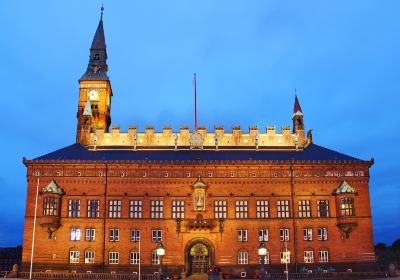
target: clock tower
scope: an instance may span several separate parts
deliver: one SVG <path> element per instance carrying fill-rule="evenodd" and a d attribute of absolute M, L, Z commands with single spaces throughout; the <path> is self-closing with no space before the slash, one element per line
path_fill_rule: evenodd
<path fill-rule="evenodd" d="M 112 92 L 111 85 L 107 73 L 108 69 L 106 48 L 102 17 L 104 8 L 102 6 L 100 20 L 90 48 L 90 54 L 88 66 L 86 71 L 79 80 L 79 94 L 77 118 L 78 120 L 76 142 L 86 146 L 89 133 L 93 133 L 99 129 L 108 132 L 111 121 L 110 113 Z"/>

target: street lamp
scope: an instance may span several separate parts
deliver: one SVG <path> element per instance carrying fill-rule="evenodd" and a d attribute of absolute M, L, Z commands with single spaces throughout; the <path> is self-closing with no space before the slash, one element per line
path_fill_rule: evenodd
<path fill-rule="evenodd" d="M 259 247 L 258 250 L 258 254 L 260 258 L 261 267 L 260 270 L 260 274 L 259 279 L 262 280 L 266 280 L 265 262 L 265 258 L 267 254 L 267 250 L 265 246 L 264 242 L 261 242 Z"/>
<path fill-rule="evenodd" d="M 159 267 L 159 279 L 163 280 L 162 269 L 162 260 L 165 254 L 165 249 L 161 241 L 160 242 L 156 250 L 157 256 L 158 254 L 160 264 Z"/>

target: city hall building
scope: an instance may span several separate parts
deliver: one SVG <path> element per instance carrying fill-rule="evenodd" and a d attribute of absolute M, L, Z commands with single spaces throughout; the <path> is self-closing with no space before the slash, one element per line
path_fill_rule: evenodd
<path fill-rule="evenodd" d="M 240 277 L 253 277 L 263 261 L 268 272 L 284 272 L 287 262 L 289 271 L 364 271 L 373 269 L 375 265 L 369 191 L 369 170 L 374 160 L 361 160 L 315 144 L 311 132 L 305 133 L 304 115 L 296 96 L 294 104 L 293 126 L 277 129 L 273 126 L 262 127 L 252 126 L 245 130 L 237 125 L 228 130 L 222 126 L 216 126 L 212 129 L 196 125 L 192 128 L 183 126 L 175 130 L 167 125 L 158 131 L 151 125 L 140 131 L 135 125 L 121 131 L 119 126 L 111 126 L 111 101 L 113 94 L 111 83 L 107 75 L 108 68 L 103 22 L 101 17 L 91 46 L 89 63 L 86 71 L 79 80 L 76 143 L 36 158 L 22 160 L 27 169 L 27 195 L 22 264 L 23 271 L 29 271 L 34 240 L 33 271 L 132 273 L 150 273 L 158 272 L 161 260 L 163 272 L 170 275 L 188 275 L 207 272 L 210 267 L 217 266 L 225 274 Z M 266 256 L 258 256 L 258 249 L 263 244 L 267 250 Z M 164 257 L 156 254 L 159 247 L 166 249 Z"/>

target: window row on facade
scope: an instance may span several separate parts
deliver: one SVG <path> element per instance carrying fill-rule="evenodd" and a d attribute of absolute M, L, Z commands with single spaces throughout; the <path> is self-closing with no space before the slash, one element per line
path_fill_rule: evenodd
<path fill-rule="evenodd" d="M 43 215 L 57 215 L 59 210 L 59 201 L 54 197 L 45 197 L 43 203 Z M 340 199 L 340 212 L 341 216 L 355 216 L 354 198 L 350 197 L 344 197 Z M 150 214 L 149 218 L 156 219 L 160 219 L 164 218 L 164 200 L 150 200 Z M 144 218 L 143 211 L 143 200 L 129 200 L 129 218 L 136 219 Z M 246 200 L 235 200 L 235 218 L 240 219 L 245 219 L 249 218 L 249 202 Z M 309 218 L 313 217 L 311 209 L 312 200 L 298 200 L 297 207 L 298 218 Z M 227 200 L 214 201 L 214 218 L 219 219 L 224 219 L 228 218 L 228 204 Z M 181 200 L 173 200 L 171 205 L 172 219 L 185 219 L 185 201 Z M 122 212 L 122 200 L 108 200 L 108 218 L 121 218 Z M 270 218 L 270 205 L 268 200 L 257 200 L 255 205 L 256 209 L 256 218 Z M 277 218 L 291 218 L 290 204 L 290 200 L 280 200 L 276 201 Z M 88 200 L 86 213 L 88 218 L 100 218 L 100 200 Z M 81 217 L 81 200 L 76 199 L 72 200 L 68 200 L 68 217 L 74 218 Z M 317 200 L 317 217 L 325 218 L 330 216 L 330 209 L 329 200 Z"/>
<path fill-rule="evenodd" d="M 329 255 L 326 249 L 318 251 L 318 258 L 316 261 L 314 258 L 314 250 L 310 248 L 304 251 L 304 255 L 303 262 L 306 263 L 315 263 L 313 262 L 325 263 L 329 262 Z M 237 264 L 249 264 L 249 254 L 247 250 L 241 249 L 237 254 Z M 117 251 L 109 251 L 108 254 L 108 264 L 120 264 L 120 253 Z M 86 264 L 95 264 L 95 252 L 87 249 L 84 253 L 84 258 L 83 262 Z M 141 260 L 140 257 L 140 252 L 136 250 L 129 252 L 129 264 L 139 264 Z M 70 263 L 78 263 L 82 262 L 79 250 L 71 250 L 69 253 L 70 258 L 69 259 Z M 291 262 L 291 252 L 285 249 L 280 252 L 280 263 L 284 264 Z M 153 250 L 151 254 L 151 265 L 160 265 L 160 259 L 158 255 L 156 250 Z M 259 263 L 270 264 L 270 254 L 268 251 L 265 256 L 258 256 Z"/>
<path fill-rule="evenodd" d="M 216 172 L 210 171 L 202 174 L 198 172 L 182 171 L 176 171 L 172 172 L 168 171 L 151 171 L 142 170 L 133 172 L 123 171 L 112 171 L 107 174 L 108 177 L 125 177 L 142 178 L 153 177 L 158 178 L 162 177 L 167 178 L 171 177 L 179 178 L 184 177 L 189 178 L 206 177 L 210 178 L 217 177 L 272 177 L 276 178 L 285 177 L 291 177 L 290 172 L 273 171 L 269 172 L 262 172 L 252 171 L 248 172 L 238 171 L 222 171 Z M 296 177 L 365 177 L 365 172 L 361 170 L 356 171 L 348 170 L 330 170 L 328 171 L 302 172 L 294 171 L 293 176 Z M 105 171 L 85 170 L 85 172 L 79 171 L 74 171 L 64 172 L 60 170 L 52 171 L 41 171 L 37 170 L 33 172 L 34 177 L 42 175 L 47 176 L 78 176 L 78 177 L 82 176 L 89 177 L 87 176 L 105 177 Z"/>
<path fill-rule="evenodd" d="M 80 241 L 82 238 L 82 233 L 80 227 L 71 227 L 70 230 L 70 241 Z M 109 228 L 108 241 L 113 242 L 120 241 L 120 229 L 116 227 L 114 228 Z M 328 227 L 318 227 L 316 231 L 317 236 L 316 239 L 320 241 L 324 241 L 328 240 Z M 279 231 L 279 240 L 283 242 L 290 240 L 290 228 L 280 228 Z M 157 243 L 162 241 L 162 229 L 152 229 L 151 232 L 151 241 Z M 248 229 L 237 229 L 237 241 L 242 242 L 248 242 Z M 84 237 L 86 241 L 95 241 L 96 237 L 96 232 L 95 228 L 85 228 L 85 237 Z M 261 228 L 257 231 L 259 232 L 258 236 L 260 242 L 269 241 L 269 228 Z M 140 241 L 141 234 L 140 229 L 130 229 L 129 241 L 136 242 Z M 313 241 L 313 228 L 303 228 L 303 241 Z"/>

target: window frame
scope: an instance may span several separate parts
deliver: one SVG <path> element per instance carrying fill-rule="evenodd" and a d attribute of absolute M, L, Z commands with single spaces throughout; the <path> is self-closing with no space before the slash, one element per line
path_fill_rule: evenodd
<path fill-rule="evenodd" d="M 163 219 L 164 207 L 164 201 L 162 200 L 151 200 L 150 203 L 150 218 L 153 219 Z"/>
<path fill-rule="evenodd" d="M 259 219 L 269 218 L 269 201 L 267 200 L 257 200 L 256 203 L 256 217 Z"/>
<path fill-rule="evenodd" d="M 217 219 L 226 219 L 227 217 L 227 211 L 228 209 L 227 204 L 227 200 L 215 200 L 214 203 L 214 218 Z"/>
<path fill-rule="evenodd" d="M 277 217 L 280 218 L 285 219 L 290 218 L 290 200 L 277 200 Z"/>
<path fill-rule="evenodd" d="M 143 201 L 141 200 L 130 200 L 129 203 L 129 218 L 134 219 L 139 219 L 143 218 Z"/>

